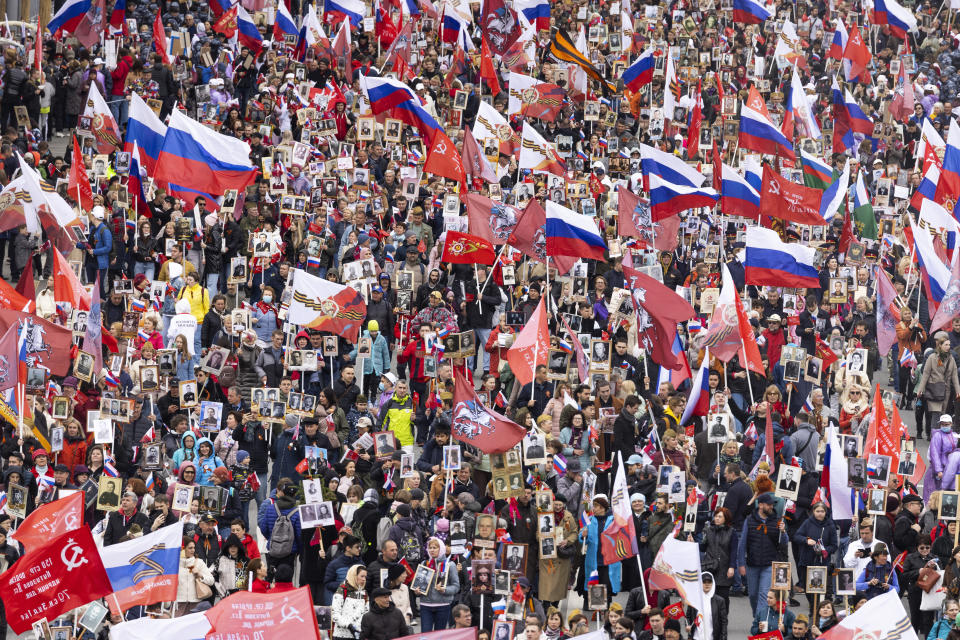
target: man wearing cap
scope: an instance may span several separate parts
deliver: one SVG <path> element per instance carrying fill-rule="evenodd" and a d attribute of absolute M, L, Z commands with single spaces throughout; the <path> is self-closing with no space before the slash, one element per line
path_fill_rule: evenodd
<path fill-rule="evenodd" d="M 148 517 L 137 509 L 138 496 L 130 490 L 123 494 L 118 511 L 109 514 L 106 528 L 104 532 L 103 541 L 104 546 L 109 546 L 118 542 L 127 534 L 133 525 L 138 525 L 141 532 L 146 532 L 150 525 Z"/>
<path fill-rule="evenodd" d="M 921 526 L 919 522 L 919 516 L 923 509 L 923 500 L 919 495 L 909 494 L 903 498 L 901 511 L 895 520 L 893 538 L 894 546 L 899 552 L 906 551 L 910 554 L 915 553 L 920 540 Z"/>
<path fill-rule="evenodd" d="M 369 611 L 361 618 L 360 640 L 389 640 L 408 635 L 409 630 L 403 614 L 392 601 L 390 589 L 382 587 L 376 587 L 371 591 L 372 600 L 369 606 Z"/>
<path fill-rule="evenodd" d="M 745 576 L 752 611 L 756 617 L 759 611 L 761 620 L 767 607 L 765 597 L 771 583 L 771 563 L 779 557 L 780 552 L 786 553 L 786 547 L 788 539 L 784 521 L 775 515 L 775 499 L 771 493 L 763 493 L 757 499 L 756 509 L 748 515 L 744 522 L 739 541 L 738 556 L 738 566 L 740 575 Z"/>
<path fill-rule="evenodd" d="M 780 362 L 780 357 L 782 349 L 786 344 L 786 336 L 782 326 L 782 319 L 779 314 L 773 313 L 767 318 L 766 323 L 767 327 L 760 333 L 766 344 L 768 361 L 772 364 Z"/>
<path fill-rule="evenodd" d="M 418 331 L 421 325 L 428 322 L 443 328 L 449 329 L 453 333 L 459 332 L 457 317 L 453 313 L 450 309 L 445 306 L 442 293 L 438 290 L 434 290 L 430 292 L 427 307 L 419 311 L 411 323 L 411 330 L 415 332 Z"/>

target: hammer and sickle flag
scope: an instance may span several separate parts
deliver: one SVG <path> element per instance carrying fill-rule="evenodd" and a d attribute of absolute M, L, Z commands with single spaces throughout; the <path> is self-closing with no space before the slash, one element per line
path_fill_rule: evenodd
<path fill-rule="evenodd" d="M 447 231 L 444 245 L 440 261 L 457 264 L 483 264 L 492 265 L 496 259 L 496 253 L 491 243 L 481 237 L 465 233 L 453 231 Z"/>
<path fill-rule="evenodd" d="M 357 342 L 366 312 L 366 305 L 361 294 L 352 288 L 317 277 L 298 269 L 294 271 L 293 286 L 293 296 L 288 312 L 288 321 L 309 328 L 341 335 L 353 343 Z"/>

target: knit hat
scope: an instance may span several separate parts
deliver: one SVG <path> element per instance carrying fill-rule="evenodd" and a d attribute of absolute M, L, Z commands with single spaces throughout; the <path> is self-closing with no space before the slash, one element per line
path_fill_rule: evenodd
<path fill-rule="evenodd" d="M 38 449 L 33 452 L 32 457 L 33 460 L 36 461 L 38 457 L 44 456 L 49 458 L 49 456 L 48 452 L 44 449 Z"/>
<path fill-rule="evenodd" d="M 298 425 L 299 421 L 298 416 L 292 414 L 288 414 L 285 418 L 285 428 L 294 428 Z"/>
<path fill-rule="evenodd" d="M 250 454 L 244 450 L 239 450 L 236 455 L 236 460 L 238 464 L 242 464 L 242 463 L 250 458 Z"/>
<path fill-rule="evenodd" d="M 75 389 L 79 388 L 79 383 L 77 378 L 73 376 L 67 376 L 64 380 L 62 387 L 64 388 L 71 387 Z"/>
<path fill-rule="evenodd" d="M 367 327 L 368 331 L 372 332 L 380 330 L 378 321 L 376 320 L 370 320 Z"/>
<path fill-rule="evenodd" d="M 397 514 L 403 517 L 410 517 L 412 512 L 411 507 L 407 504 L 400 504 L 396 509 Z"/>

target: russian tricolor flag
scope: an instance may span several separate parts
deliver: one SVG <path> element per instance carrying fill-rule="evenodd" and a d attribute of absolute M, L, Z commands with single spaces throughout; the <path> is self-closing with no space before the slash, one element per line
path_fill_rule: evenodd
<path fill-rule="evenodd" d="M 930 307 L 934 313 L 939 307 L 940 302 L 942 301 L 950 281 L 950 268 L 937 256 L 930 233 L 926 226 L 918 225 L 911 225 L 914 241 L 915 251 L 921 271 L 921 275 L 926 287 Z"/>
<path fill-rule="evenodd" d="M 946 194 L 954 197 L 960 195 L 960 129 L 955 120 L 951 118 L 943 162 L 942 172 L 937 191 L 938 195 Z"/>
<path fill-rule="evenodd" d="M 624 71 L 622 78 L 624 85 L 632 91 L 636 92 L 644 86 L 652 81 L 655 63 L 652 48 L 648 48 Z"/>
<path fill-rule="evenodd" d="M 846 46 L 848 39 L 848 34 L 842 21 L 838 20 L 837 21 L 835 29 L 827 55 L 832 58 L 839 60 L 843 60 L 843 52 Z"/>
<path fill-rule="evenodd" d="M 709 409 L 710 398 L 709 387 L 709 375 L 708 375 L 710 359 L 709 347 L 706 347 L 701 364 L 693 381 L 691 391 L 679 423 L 682 427 L 692 416 L 707 416 Z"/>
<path fill-rule="evenodd" d="M 718 199 L 718 194 L 714 189 L 705 187 L 693 187 L 671 183 L 653 173 L 650 177 L 650 193 L 651 213 L 653 222 L 662 220 L 680 212 L 699 207 L 713 207 Z"/>
<path fill-rule="evenodd" d="M 677 185 L 684 185 L 692 187 L 700 187 L 706 179 L 704 175 L 686 163 L 678 157 L 645 144 L 640 144 L 641 156 L 641 171 L 646 178 L 652 175 L 656 175 L 662 178 L 667 182 Z"/>
<path fill-rule="evenodd" d="M 722 167 L 721 194 L 721 211 L 727 215 L 736 215 L 756 220 L 760 214 L 760 194 L 734 168 L 724 163 Z"/>
<path fill-rule="evenodd" d="M 762 24 L 766 19 L 770 18 L 771 14 L 764 5 L 754 0 L 734 0 L 733 5 L 733 18 L 734 22 L 746 24 Z"/>
<path fill-rule="evenodd" d="M 840 177 L 829 186 L 821 195 L 820 216 L 829 222 L 843 203 L 848 194 L 850 173 L 849 162 L 849 158 L 845 162 L 844 169 Z"/>
<path fill-rule="evenodd" d="M 930 163 L 911 199 L 910 206 L 916 210 L 920 211 L 923 201 L 927 199 L 935 201 L 937 188 L 940 178 L 940 170 L 935 163 Z"/>
<path fill-rule="evenodd" d="M 391 78 L 362 76 L 359 83 L 366 94 L 375 116 L 409 100 L 419 101 L 419 99 L 409 86 L 402 82 Z"/>
<path fill-rule="evenodd" d="M 256 179 L 257 168 L 249 164 L 249 146 L 243 141 L 220 134 L 204 126 L 175 109 L 172 113 L 157 166 L 156 179 L 174 185 L 193 185 L 185 190 L 193 192 L 203 192 L 218 196 L 230 189 L 243 190 Z"/>
<path fill-rule="evenodd" d="M 248 12 L 244 9 L 242 5 L 237 5 L 237 36 L 239 44 L 249 49 L 255 56 L 259 54 L 263 44 L 263 38 L 256 24 Z"/>
<path fill-rule="evenodd" d="M 132 91 L 131 96 L 124 151 L 132 153 L 135 145 L 139 149 L 144 167 L 150 175 L 154 173 L 164 142 L 167 130 L 166 126 L 138 94 Z"/>
<path fill-rule="evenodd" d="M 399 104 L 390 111 L 390 117 L 399 119 L 405 123 L 416 128 L 427 142 L 428 146 L 432 146 L 434 138 L 438 132 L 443 132 L 443 128 L 422 106 L 418 98 L 415 100 L 408 100 Z"/>
<path fill-rule="evenodd" d="M 876 24 L 885 24 L 889 25 L 891 31 L 900 38 L 905 38 L 908 32 L 916 31 L 918 27 L 917 21 L 911 10 L 902 6 L 894 0 L 875 0 L 874 5 L 873 22 Z"/>
<path fill-rule="evenodd" d="M 793 287 L 819 288 L 819 274 L 814 265 L 816 250 L 798 243 L 783 243 L 775 230 L 753 226 L 747 228 L 746 237 L 745 280 L 747 284 Z"/>
<path fill-rule="evenodd" d="M 336 13 L 341 14 L 348 18 L 354 27 L 358 26 L 362 21 L 366 13 L 366 7 L 362 0 L 324 0 L 324 13 Z"/>
<path fill-rule="evenodd" d="M 228 0 L 211 0 L 209 5 L 215 18 L 218 18 L 231 8 L 233 3 Z"/>
<path fill-rule="evenodd" d="M 747 182 L 755 190 L 759 193 L 762 191 L 763 177 L 763 169 L 761 165 L 754 156 L 747 156 L 743 161 L 741 165 Z"/>
<path fill-rule="evenodd" d="M 60 29 L 69 32 L 74 32 L 81 21 L 83 17 L 92 6 L 92 0 L 67 0 L 47 24 L 46 27 L 54 36 Z"/>
<path fill-rule="evenodd" d="M 742 104 L 739 128 L 739 143 L 741 147 L 765 154 L 779 156 L 792 161 L 796 160 L 792 144 L 772 122 L 765 103 L 755 87 L 751 87 L 748 99 Z"/>
<path fill-rule="evenodd" d="M 527 21 L 531 23 L 537 31 L 550 31 L 550 19 L 551 15 L 550 4 L 548 0 L 515 0 L 514 5 L 515 10 L 523 14 Z"/>
<path fill-rule="evenodd" d="M 844 99 L 844 103 L 850 118 L 850 125 L 852 130 L 856 133 L 861 133 L 868 136 L 873 135 L 874 125 L 873 120 L 864 112 L 848 89 L 845 89 Z"/>
<path fill-rule="evenodd" d="M 298 31 L 295 21 L 283 1 L 279 2 L 274 25 L 273 38 L 275 41 L 282 42 L 287 35 L 294 36 L 298 36 Z"/>
<path fill-rule="evenodd" d="M 593 218 L 588 216 L 577 213 L 552 201 L 546 201 L 546 252 L 548 256 L 577 256 L 602 260 L 607 247 Z"/>

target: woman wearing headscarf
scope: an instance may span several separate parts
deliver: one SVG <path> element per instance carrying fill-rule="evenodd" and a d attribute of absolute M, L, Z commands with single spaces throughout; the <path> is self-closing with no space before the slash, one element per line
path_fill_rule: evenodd
<path fill-rule="evenodd" d="M 331 607 L 331 619 L 334 625 L 333 634 L 334 640 L 353 640 L 360 635 L 361 619 L 369 610 L 369 601 L 366 589 L 367 570 L 363 565 L 355 564 L 348 570 L 344 581 L 336 590 L 333 596 Z"/>
<path fill-rule="evenodd" d="M 428 539 L 426 545 L 427 557 L 426 566 L 435 572 L 434 577 L 426 594 L 421 594 L 419 600 L 421 623 L 420 628 L 421 633 L 444 630 L 448 626 L 453 600 L 460 588 L 459 576 L 456 566 L 449 563 L 447 558 L 444 541 L 435 536 Z M 440 583 L 445 583 L 442 589 L 437 587 Z"/>

